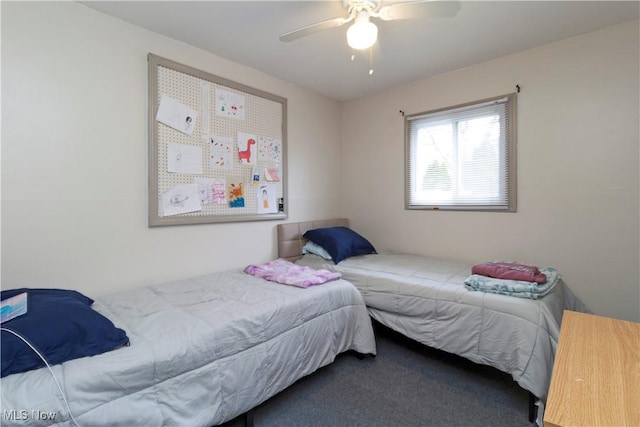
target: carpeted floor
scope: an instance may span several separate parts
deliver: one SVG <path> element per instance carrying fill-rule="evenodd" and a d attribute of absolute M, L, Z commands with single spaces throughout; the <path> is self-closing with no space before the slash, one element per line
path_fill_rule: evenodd
<path fill-rule="evenodd" d="M 528 420 L 528 393 L 517 385 L 510 376 L 490 367 L 475 364 L 457 356 L 425 347 L 377 325 L 376 332 L 378 356 L 374 358 L 368 357 L 361 360 L 349 353 L 338 356 L 335 362 L 304 378 L 254 409 L 254 426 L 259 427 L 320 426 L 324 427 L 355 426 L 512 426 L 534 427 Z M 224 423 L 224 427 L 239 427 L 243 425 L 243 417 Z"/>

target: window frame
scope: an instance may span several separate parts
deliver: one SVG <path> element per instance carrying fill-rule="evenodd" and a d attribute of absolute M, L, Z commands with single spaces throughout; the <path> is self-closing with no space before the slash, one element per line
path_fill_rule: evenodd
<path fill-rule="evenodd" d="M 516 130 L 517 118 L 516 93 L 508 94 L 437 109 L 404 116 L 405 133 L 405 210 L 436 210 L 459 211 L 506 212 L 517 212 L 517 134 Z M 507 169 L 506 173 L 498 179 L 507 179 L 506 189 L 507 193 L 506 204 L 495 205 L 491 204 L 459 204 L 427 204 L 411 203 L 411 177 L 413 145 L 410 122 L 424 116 L 439 114 L 445 116 L 447 112 L 455 113 L 463 109 L 470 109 L 499 101 L 506 98 L 505 104 L 506 126 L 502 126 L 505 130 L 506 142 L 499 148 L 505 151 L 506 161 L 499 160 Z"/>

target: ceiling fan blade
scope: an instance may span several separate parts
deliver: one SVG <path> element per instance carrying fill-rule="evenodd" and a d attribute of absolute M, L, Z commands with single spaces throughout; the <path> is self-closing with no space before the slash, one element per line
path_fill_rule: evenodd
<path fill-rule="evenodd" d="M 454 17 L 460 9 L 460 2 L 456 1 L 419 0 L 407 2 L 397 3 L 382 7 L 375 15 L 383 20 L 392 20 L 418 18 L 447 18 Z"/>
<path fill-rule="evenodd" d="M 344 18 L 340 17 L 320 22 L 303 27 L 283 34 L 279 36 L 280 41 L 285 42 L 289 42 L 323 30 L 324 30 L 340 26 L 345 24 L 353 19 L 353 17 Z"/>

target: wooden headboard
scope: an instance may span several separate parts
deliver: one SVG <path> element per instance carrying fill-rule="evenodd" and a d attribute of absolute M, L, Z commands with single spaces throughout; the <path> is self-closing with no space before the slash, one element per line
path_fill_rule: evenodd
<path fill-rule="evenodd" d="M 278 257 L 290 261 L 294 261 L 302 257 L 302 249 L 307 240 L 302 236 L 305 232 L 312 229 L 329 227 L 348 226 L 348 220 L 343 218 L 335 219 L 281 224 L 277 225 Z"/>

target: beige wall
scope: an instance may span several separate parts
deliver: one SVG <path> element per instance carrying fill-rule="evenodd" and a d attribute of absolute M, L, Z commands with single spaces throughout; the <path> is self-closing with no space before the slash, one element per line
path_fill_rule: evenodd
<path fill-rule="evenodd" d="M 342 162 L 343 214 L 351 220 L 353 226 L 380 247 L 476 262 L 495 259 L 513 259 L 528 263 L 557 267 L 570 287 L 596 314 L 640 321 L 639 233 L 639 22 L 635 21 L 414 83 L 344 105 Z M 514 92 L 516 83 L 523 89 L 518 98 L 518 213 L 404 211 L 404 147 L 402 110 L 410 114 Z"/>
<path fill-rule="evenodd" d="M 154 228 L 147 228 L 147 69 L 146 56 L 148 51 L 289 99 L 289 221 L 345 216 L 380 248 L 394 249 L 472 261 L 507 258 L 559 268 L 571 288 L 598 314 L 640 321 L 639 236 L 639 94 L 638 22 L 632 22 L 412 84 L 343 105 L 264 74 L 70 2 L 2 2 L 2 287 L 35 286 L 74 288 L 92 295 L 259 262 L 275 257 L 275 221 Z M 405 212 L 403 122 L 398 110 L 413 113 L 511 92 L 518 83 L 523 89 L 518 98 L 518 212 L 514 214 L 454 212 Z"/>
<path fill-rule="evenodd" d="M 289 220 L 296 221 L 340 216 L 339 172 L 341 104 L 290 84 L 108 16 L 74 2 L 2 2 L 2 287 L 7 288 L 26 286 L 74 288 L 92 295 L 266 261 L 276 256 L 275 221 L 154 228 L 147 228 L 147 52 L 152 53 L 288 98 L 289 174 Z"/>

